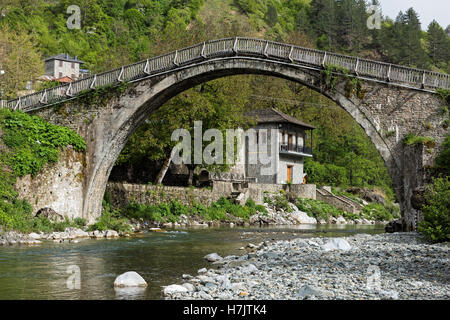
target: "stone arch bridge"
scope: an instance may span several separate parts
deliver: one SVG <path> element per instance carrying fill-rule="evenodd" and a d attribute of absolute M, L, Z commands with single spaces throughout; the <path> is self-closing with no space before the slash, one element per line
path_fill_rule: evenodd
<path fill-rule="evenodd" d="M 385 161 L 401 206 L 404 224 L 408 230 L 415 229 L 420 212 L 411 206 L 411 196 L 414 189 L 422 185 L 426 179 L 424 168 L 432 164 L 447 131 L 442 126 L 442 102 L 434 90 L 439 88 L 450 89 L 450 77 L 444 74 L 416 69 L 263 40 L 239 37 L 209 41 L 137 63 L 3 103 L 4 107 L 37 114 L 55 124 L 68 126 L 83 136 L 87 143 L 87 149 L 83 155 L 65 154 L 60 164 L 53 168 L 48 168 L 34 179 L 28 177 L 21 179 L 17 185 L 20 194 L 29 200 L 35 211 L 44 207 L 50 207 L 62 214 L 72 217 L 82 217 L 92 222 L 100 215 L 103 196 L 113 164 L 133 132 L 152 112 L 177 94 L 198 84 L 221 77 L 242 74 L 258 74 L 279 77 L 300 83 L 325 95 L 346 110 L 363 128 Z M 426 150 L 424 146 L 404 147 L 402 140 L 405 134 L 410 132 L 431 137 L 436 141 L 436 147 Z M 86 99 L 81 99 L 96 89 L 107 86 L 95 103 L 86 105 Z M 359 79 L 357 89 L 349 88 L 350 78 Z M 335 85 L 326 85 L 325 74 L 336 79 Z M 115 85 L 116 93 L 110 94 Z"/>

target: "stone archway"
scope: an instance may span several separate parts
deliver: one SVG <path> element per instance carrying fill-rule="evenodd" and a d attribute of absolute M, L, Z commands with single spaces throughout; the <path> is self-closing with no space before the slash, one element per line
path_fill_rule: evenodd
<path fill-rule="evenodd" d="M 54 123 L 70 126 L 78 131 L 87 140 L 86 161 L 83 182 L 82 212 L 76 214 L 92 222 L 100 215 L 102 200 L 108 178 L 115 161 L 129 138 L 140 124 L 154 111 L 167 101 L 181 92 L 201 83 L 222 77 L 243 74 L 258 74 L 278 77 L 297 82 L 323 94 L 345 109 L 365 131 L 379 152 L 385 162 L 403 210 L 409 207 L 405 198 L 403 164 L 403 147 L 400 138 L 424 118 L 435 120 L 439 107 L 439 101 L 434 94 L 417 90 L 395 87 L 373 81 L 364 81 L 362 85 L 366 93 L 364 97 L 348 96 L 345 87 L 346 81 L 338 81 L 335 88 L 322 91 L 320 84 L 321 71 L 292 64 L 249 57 L 227 57 L 206 61 L 155 77 L 135 82 L 120 96 L 109 99 L 102 108 L 95 110 L 83 110 L 84 114 L 89 114 L 93 120 L 88 123 L 81 121 L 83 116 L 64 118 L 58 116 L 50 108 L 39 111 L 40 115 Z M 75 100 L 66 104 L 66 114 L 77 109 L 77 104 Z M 414 114 L 423 109 L 427 109 L 420 117 L 400 117 L 406 112 Z M 395 136 L 388 138 L 383 136 L 383 130 L 395 128 Z M 409 176 L 410 184 L 408 188 L 414 187 L 418 182 Z M 443 134 L 438 132 L 433 134 L 439 139 Z"/>

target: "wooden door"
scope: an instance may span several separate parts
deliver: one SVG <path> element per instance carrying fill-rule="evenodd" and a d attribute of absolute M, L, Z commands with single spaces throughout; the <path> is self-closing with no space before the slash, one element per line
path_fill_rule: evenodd
<path fill-rule="evenodd" d="M 292 175 L 293 169 L 292 171 L 293 167 L 291 166 L 287 166 L 287 182 L 290 183 L 292 182 Z"/>

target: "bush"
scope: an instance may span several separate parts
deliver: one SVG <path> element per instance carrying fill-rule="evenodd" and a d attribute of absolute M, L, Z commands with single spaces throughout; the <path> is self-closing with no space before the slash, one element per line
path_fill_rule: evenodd
<path fill-rule="evenodd" d="M 372 203 L 364 207 L 361 213 L 363 217 L 370 220 L 381 221 L 389 221 L 394 220 L 394 217 L 390 209 L 387 208 L 381 204 L 377 203 Z"/>
<path fill-rule="evenodd" d="M 100 217 L 98 218 L 96 223 L 89 226 L 89 231 L 100 230 L 98 231 L 114 230 L 120 232 L 131 232 L 131 227 L 128 222 L 127 219 L 122 217 L 119 210 L 112 210 L 110 206 L 104 202 L 103 205 L 103 211 Z"/>
<path fill-rule="evenodd" d="M 124 209 L 123 215 L 127 217 L 158 222 L 178 222 L 181 215 L 191 216 L 194 215 L 198 216 L 208 221 L 217 220 L 229 220 L 235 217 L 247 220 L 253 215 L 258 212 L 267 213 L 267 212 L 264 206 L 258 205 L 251 199 L 248 200 L 245 206 L 233 203 L 229 200 L 223 197 L 214 202 L 208 207 L 198 203 L 188 206 L 182 204 L 176 199 L 169 202 L 156 205 L 147 205 L 132 203 Z"/>
<path fill-rule="evenodd" d="M 433 242 L 444 242 L 450 240 L 450 181 L 448 176 L 434 179 L 432 184 L 428 188 L 425 194 L 426 205 L 422 209 L 424 216 L 424 220 L 419 225 L 418 231 L 425 235 L 426 238 Z"/>
<path fill-rule="evenodd" d="M 317 200 L 309 199 L 305 199 L 299 198 L 297 201 L 296 206 L 302 211 L 306 212 L 310 216 L 315 218 L 318 220 L 324 220 L 328 222 L 331 216 L 336 217 L 347 215 L 347 216 L 351 215 L 349 213 L 345 213 L 344 211 L 337 208 L 324 202 Z"/>

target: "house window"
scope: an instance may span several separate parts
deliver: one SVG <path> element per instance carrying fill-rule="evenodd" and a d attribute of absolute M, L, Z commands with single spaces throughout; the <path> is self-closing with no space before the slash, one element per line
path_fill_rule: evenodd
<path fill-rule="evenodd" d="M 75 64 L 73 61 L 71 64 L 71 68 L 74 69 L 75 69 Z"/>
<path fill-rule="evenodd" d="M 63 75 L 62 72 L 59 72 L 59 78 L 62 78 Z"/>
<path fill-rule="evenodd" d="M 61 59 L 59 62 L 59 66 L 62 67 L 63 67 L 63 62 Z"/>

